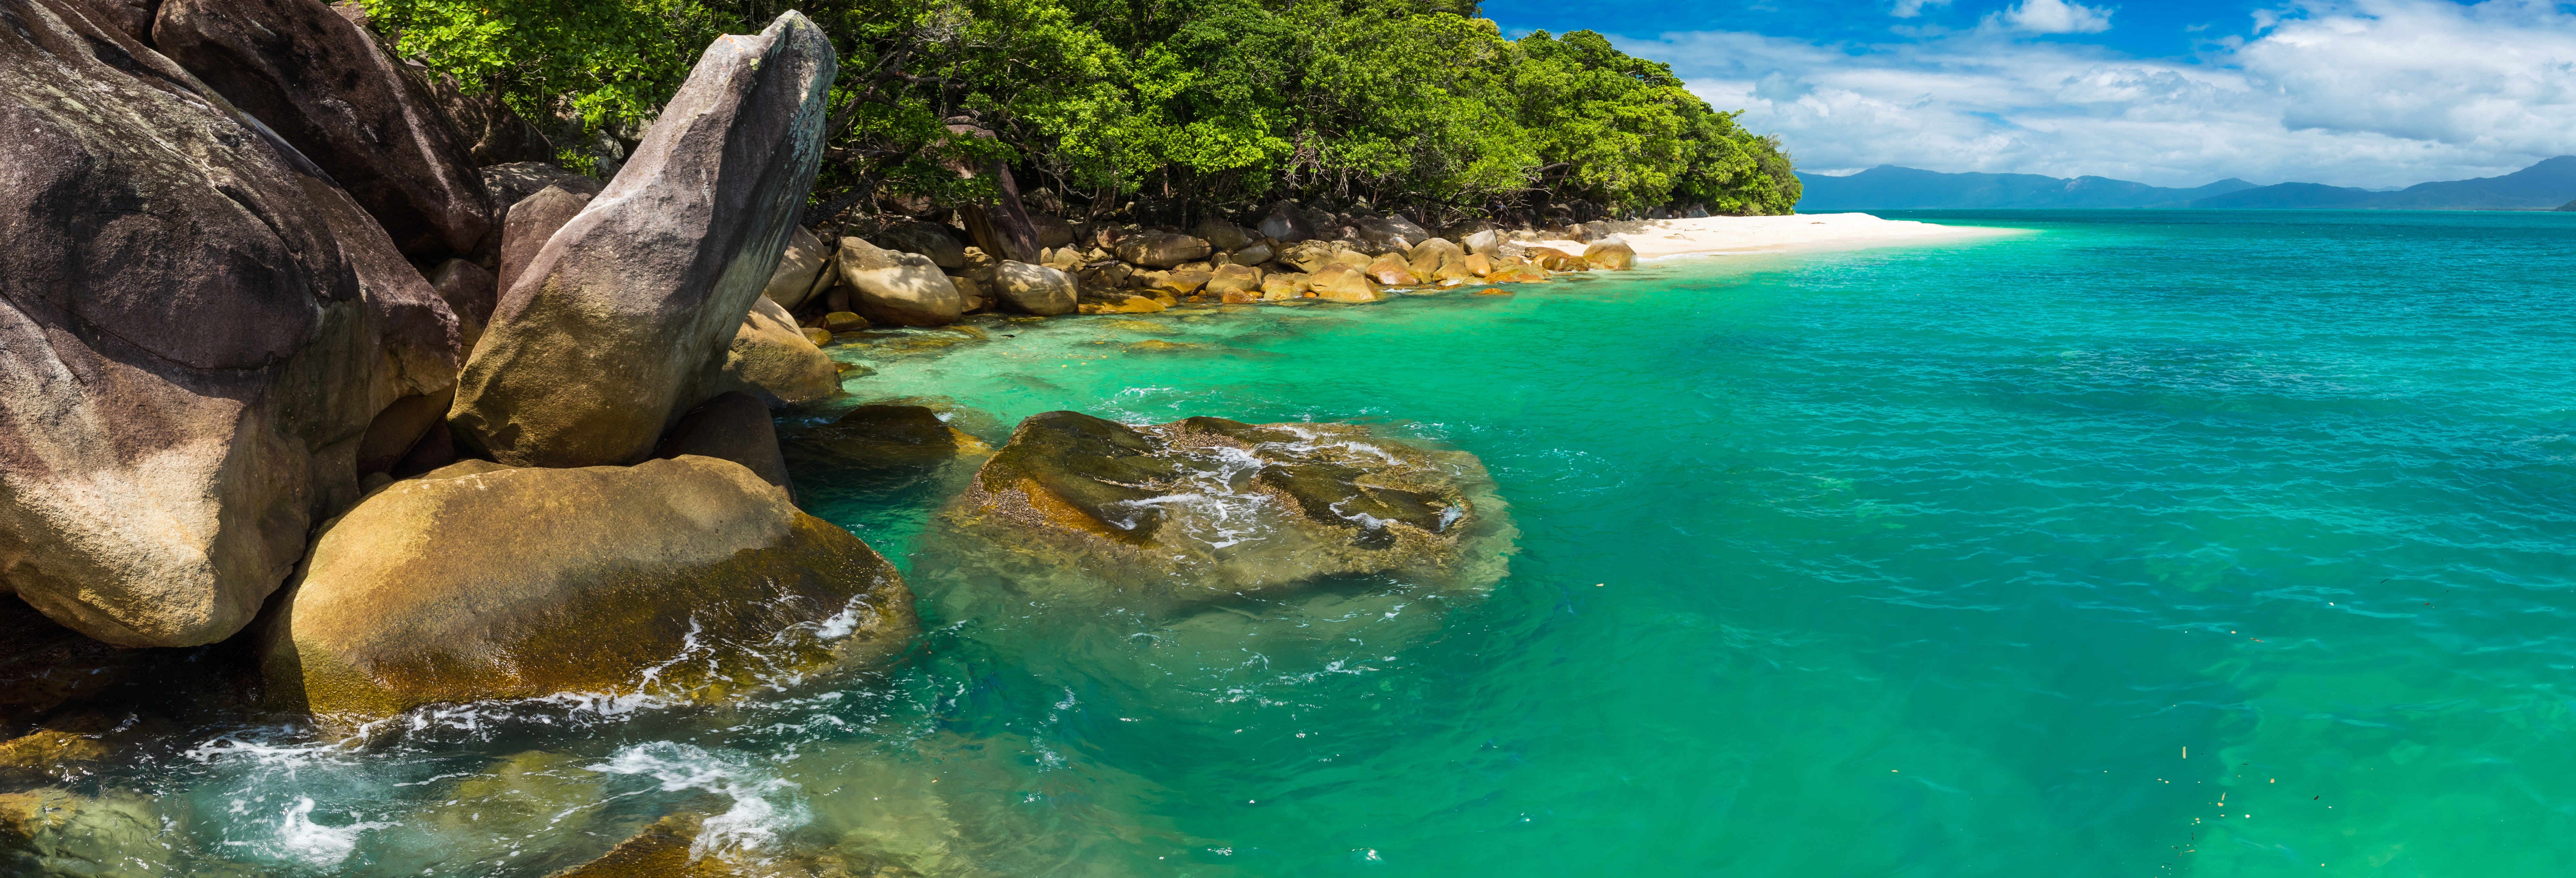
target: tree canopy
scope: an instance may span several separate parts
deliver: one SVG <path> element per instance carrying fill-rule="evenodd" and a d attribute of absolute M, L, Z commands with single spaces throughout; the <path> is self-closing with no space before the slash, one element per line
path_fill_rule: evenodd
<path fill-rule="evenodd" d="M 1613 216 L 1695 207 L 1722 214 L 1789 213 L 1800 189 L 1777 139 L 1752 134 L 1687 91 L 1667 65 L 1626 55 L 1594 31 L 1507 37 L 1470 2 L 1371 0 L 821 0 L 803 11 L 831 34 L 842 57 L 816 204 L 826 212 L 883 197 L 961 204 L 992 196 L 993 175 L 970 173 L 999 161 L 1042 206 L 1079 216 L 1165 218 L 1242 208 L 1284 197 L 1412 210 L 1431 220 L 1568 212 Z M 398 37 L 398 46 L 473 91 L 492 90 L 522 116 L 632 138 L 682 82 L 701 49 L 720 33 L 756 31 L 788 6 L 774 0 L 362 0 L 377 27 Z M 564 151 L 567 164 L 588 161 L 578 146 Z"/>

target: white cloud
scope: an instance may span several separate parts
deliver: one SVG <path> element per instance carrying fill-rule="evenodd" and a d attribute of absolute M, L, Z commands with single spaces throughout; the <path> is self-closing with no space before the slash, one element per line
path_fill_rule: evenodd
<path fill-rule="evenodd" d="M 1987 16 L 1983 21 L 1986 26 L 2039 34 L 2096 33 L 2109 30 L 2112 9 L 2092 7 L 2056 0 L 2024 0 L 2020 4 Z"/>
<path fill-rule="evenodd" d="M 2285 10 L 2259 15 L 2241 35 L 2215 40 L 2191 58 L 2139 60 L 2090 45 L 2020 39 L 1996 27 L 1883 45 L 1825 45 L 1737 32 L 1696 32 L 1620 42 L 1630 51 L 1669 62 L 1715 108 L 1747 110 L 1742 121 L 1755 131 L 1779 133 L 1802 167 L 1855 168 L 1887 163 L 1942 170 L 2106 176 L 2187 187 L 2234 175 L 2264 183 L 2294 180 L 2371 187 L 2499 174 L 2560 154 L 2576 153 L 2576 15 L 2545 0 L 2490 0 L 2466 6 L 2444 0 L 2294 0 Z M 2047 0 L 2028 0 L 2015 10 L 2027 11 Z"/>
<path fill-rule="evenodd" d="M 1890 13 L 1893 17 L 1904 18 L 1919 17 L 1926 6 L 1948 6 L 1953 0 L 1895 0 Z"/>

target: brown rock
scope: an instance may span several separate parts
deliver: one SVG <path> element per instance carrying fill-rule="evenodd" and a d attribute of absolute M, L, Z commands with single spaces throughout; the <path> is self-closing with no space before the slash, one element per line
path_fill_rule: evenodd
<path fill-rule="evenodd" d="M 0 469 L 0 586 L 74 630 L 122 646 L 181 646 L 217 642 L 242 627 L 291 570 L 312 523 L 357 497 L 356 446 L 375 416 L 398 398 L 440 392 L 452 383 L 459 333 L 454 315 L 373 218 L 299 152 L 171 61 L 75 0 L 8 0 L 0 15 L 0 223 Z"/>
<path fill-rule="evenodd" d="M 720 391 L 745 393 L 772 408 L 785 408 L 835 396 L 840 389 L 838 368 L 782 307 L 764 297 L 755 300 L 726 353 L 721 377 L 713 386 Z"/>
<path fill-rule="evenodd" d="M 429 276 L 433 291 L 446 303 L 459 320 L 461 350 L 470 352 L 484 331 L 497 300 L 498 282 L 494 274 L 472 262 L 462 259 L 450 259 L 441 263 Z"/>
<path fill-rule="evenodd" d="M 807 339 L 818 347 L 831 343 L 833 334 L 830 330 L 818 327 L 806 327 L 801 330 Z"/>
<path fill-rule="evenodd" d="M 1478 277 L 1484 277 L 1490 275 L 1494 269 L 1493 258 L 1483 252 L 1475 252 L 1464 256 L 1459 262 L 1460 267 L 1469 273 Z"/>
<path fill-rule="evenodd" d="M 1314 274 L 1309 286 L 1320 298 L 1344 303 L 1366 303 L 1383 301 L 1388 297 L 1370 277 L 1358 271 L 1337 267 Z"/>
<path fill-rule="evenodd" d="M 1195 237 L 1162 231 L 1145 231 L 1119 239 L 1116 250 L 1118 259 L 1133 265 L 1154 268 L 1170 268 L 1189 262 L 1206 258 L 1212 251 L 1208 242 Z"/>
<path fill-rule="evenodd" d="M 505 292 L 484 338 L 461 373 L 451 423 L 460 440 L 509 465 L 582 466 L 633 462 L 644 457 L 672 421 L 709 395 L 730 342 L 776 267 L 819 165 L 826 93 L 837 68 L 832 48 L 821 29 L 791 10 L 757 36 L 726 36 L 711 45 L 612 183 L 551 238 Z"/>
<path fill-rule="evenodd" d="M 479 173 L 490 192 L 495 210 L 504 213 L 513 206 L 550 186 L 583 196 L 595 196 L 605 185 L 598 179 L 559 168 L 550 161 L 522 161 L 481 167 Z"/>
<path fill-rule="evenodd" d="M 1259 232 L 1243 228 L 1223 220 L 1211 218 L 1203 221 L 1191 231 L 1194 236 L 1205 241 L 1216 251 L 1233 252 L 1249 246 L 1263 238 Z"/>
<path fill-rule="evenodd" d="M 870 328 L 871 324 L 861 315 L 850 312 L 830 312 L 823 316 L 824 328 L 831 333 L 851 332 Z"/>
<path fill-rule="evenodd" d="M 794 510 L 786 494 L 737 463 L 685 455 L 626 467 L 516 468 L 472 460 L 385 487 L 324 529 L 261 641 L 262 671 L 273 705 L 343 724 L 373 720 L 426 704 L 537 697 L 562 692 L 648 692 L 700 701 L 720 700 L 777 675 L 883 661 L 899 652 L 917 629 L 908 592 L 890 564 L 842 529 Z M 459 545 L 474 551 L 425 551 Z"/>
<path fill-rule="evenodd" d="M 509 207 L 503 224 L 496 289 L 506 291 L 513 287 L 549 240 L 589 204 L 594 196 L 554 186 L 549 186 Z M 484 309 L 477 319 L 478 325 L 487 324 L 490 315 L 497 307 L 497 303 Z"/>
<path fill-rule="evenodd" d="M 1167 310 L 1167 305 L 1160 300 L 1137 296 L 1130 296 L 1120 302 L 1105 307 L 1104 313 L 1159 313 Z"/>
<path fill-rule="evenodd" d="M 1073 276 L 1058 268 L 1003 260 L 996 269 L 995 289 L 1001 300 L 1014 311 L 1044 316 L 1052 316 L 1072 313 L 1078 302 L 1078 289 Z"/>
<path fill-rule="evenodd" d="M 1549 271 L 1580 271 L 1588 268 L 1582 257 L 1549 247 L 1530 247 L 1526 256 L 1531 263 Z"/>
<path fill-rule="evenodd" d="M 1637 255 L 1631 246 L 1621 241 L 1602 241 L 1589 244 L 1582 258 L 1591 268 L 1599 270 L 1632 270 Z"/>
<path fill-rule="evenodd" d="M 1422 281 L 1413 275 L 1405 261 L 1396 255 L 1390 254 L 1373 261 L 1363 272 L 1374 281 L 1387 286 L 1405 287 L 1418 286 Z"/>
<path fill-rule="evenodd" d="M 384 228 L 404 253 L 419 258 L 473 255 L 490 230 L 496 210 L 461 138 L 438 106 L 425 80 L 412 75 L 366 31 L 317 0 L 162 0 L 153 29 L 153 44 L 243 111 L 262 121 L 340 184 Z"/>
<path fill-rule="evenodd" d="M 1399 442 L 1357 425 L 1307 423 L 1254 425 L 1209 417 L 1140 428 L 1067 411 L 1029 417 L 940 516 L 926 539 L 947 567 L 979 581 L 1001 582 L 1041 600 L 1105 600 L 1146 609 L 1185 609 L 1219 601 L 1299 593 L 1321 582 L 1355 576 L 1386 576 L 1444 591 L 1479 593 L 1503 575 L 1517 535 L 1480 464 L 1470 455 Z M 1248 478 L 1236 473 L 1245 457 L 1261 462 Z"/>
<path fill-rule="evenodd" d="M 966 266 L 965 244 L 948 225 L 922 222 L 906 222 L 889 225 L 873 237 L 872 243 L 885 249 L 925 256 L 942 269 L 962 269 Z"/>
<path fill-rule="evenodd" d="M 1271 261 L 1277 257 L 1274 249 L 1269 243 L 1255 243 L 1229 254 L 1228 261 L 1235 265 L 1250 266 L 1258 266 Z"/>
<path fill-rule="evenodd" d="M 1205 269 L 1183 268 L 1163 273 L 1149 288 L 1152 292 L 1181 296 L 1195 294 L 1213 278 L 1213 273 Z"/>
<path fill-rule="evenodd" d="M 654 457 L 664 459 L 694 455 L 738 463 L 767 483 L 786 492 L 793 502 L 795 493 L 768 406 L 760 400 L 738 391 L 720 394 L 683 416 L 657 446 Z"/>
<path fill-rule="evenodd" d="M 964 298 L 928 256 L 879 248 L 859 238 L 844 238 L 836 262 L 843 288 L 857 292 L 850 305 L 871 322 L 897 326 L 938 326 L 956 322 L 964 311 Z"/>
<path fill-rule="evenodd" d="M 1271 274 L 1263 277 L 1261 289 L 1261 300 L 1266 301 L 1281 301 L 1298 297 L 1307 290 L 1308 276 L 1303 274 Z"/>
<path fill-rule="evenodd" d="M 1071 225 L 1061 218 L 1049 214 L 1033 213 L 1028 216 L 1040 247 L 1064 248 L 1074 244 L 1077 236 Z"/>
<path fill-rule="evenodd" d="M 810 231 L 799 226 L 794 228 L 767 285 L 763 288 L 762 295 L 787 310 L 793 311 L 821 289 L 824 276 L 831 268 L 832 250 Z"/>
<path fill-rule="evenodd" d="M 949 425 L 935 410 L 922 405 L 874 404 L 857 407 L 828 424 L 798 429 L 785 442 L 790 456 L 801 467 L 820 469 L 845 469 L 918 471 L 952 459 L 962 453 L 982 453 L 990 450 L 983 442 Z"/>
<path fill-rule="evenodd" d="M 1216 268 L 1203 288 L 1207 293 L 1230 297 L 1250 292 L 1256 299 L 1262 284 L 1263 274 L 1259 269 L 1242 265 L 1229 264 Z"/>
<path fill-rule="evenodd" d="M 1413 275 L 1425 281 L 1437 279 L 1445 275 L 1456 276 L 1465 270 L 1457 265 L 1467 256 L 1464 250 L 1454 243 L 1442 238 L 1431 238 L 1416 245 L 1407 255 L 1408 268 Z"/>

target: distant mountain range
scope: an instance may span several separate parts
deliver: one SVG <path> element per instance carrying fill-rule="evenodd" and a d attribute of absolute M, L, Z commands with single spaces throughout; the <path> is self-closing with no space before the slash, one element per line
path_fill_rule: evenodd
<path fill-rule="evenodd" d="M 2559 156 L 2505 176 L 2418 184 L 2401 190 L 2382 192 L 2310 183 L 2286 183 L 2262 187 L 2233 178 L 2190 189 L 2168 188 L 2091 176 L 2069 179 L 2025 174 L 1945 173 L 1885 165 L 1843 177 L 1799 174 L 1806 191 L 1798 210 L 2046 208 L 2095 208 L 2491 210 L 2576 210 L 2576 156 Z"/>

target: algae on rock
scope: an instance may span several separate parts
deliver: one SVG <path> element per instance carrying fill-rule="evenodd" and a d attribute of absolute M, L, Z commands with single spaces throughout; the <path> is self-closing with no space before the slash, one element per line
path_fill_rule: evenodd
<path fill-rule="evenodd" d="M 1310 423 L 1253 425 L 1207 416 L 1140 428 L 1072 412 L 1051 412 L 1030 417 L 938 518 L 931 540 L 946 562 L 1035 596 L 1094 600 L 1151 609 L 1178 610 L 1245 597 L 1290 597 L 1337 579 L 1375 578 L 1456 593 L 1479 593 L 1505 574 L 1516 533 L 1481 464 L 1472 455 L 1386 439 L 1363 425 Z"/>

